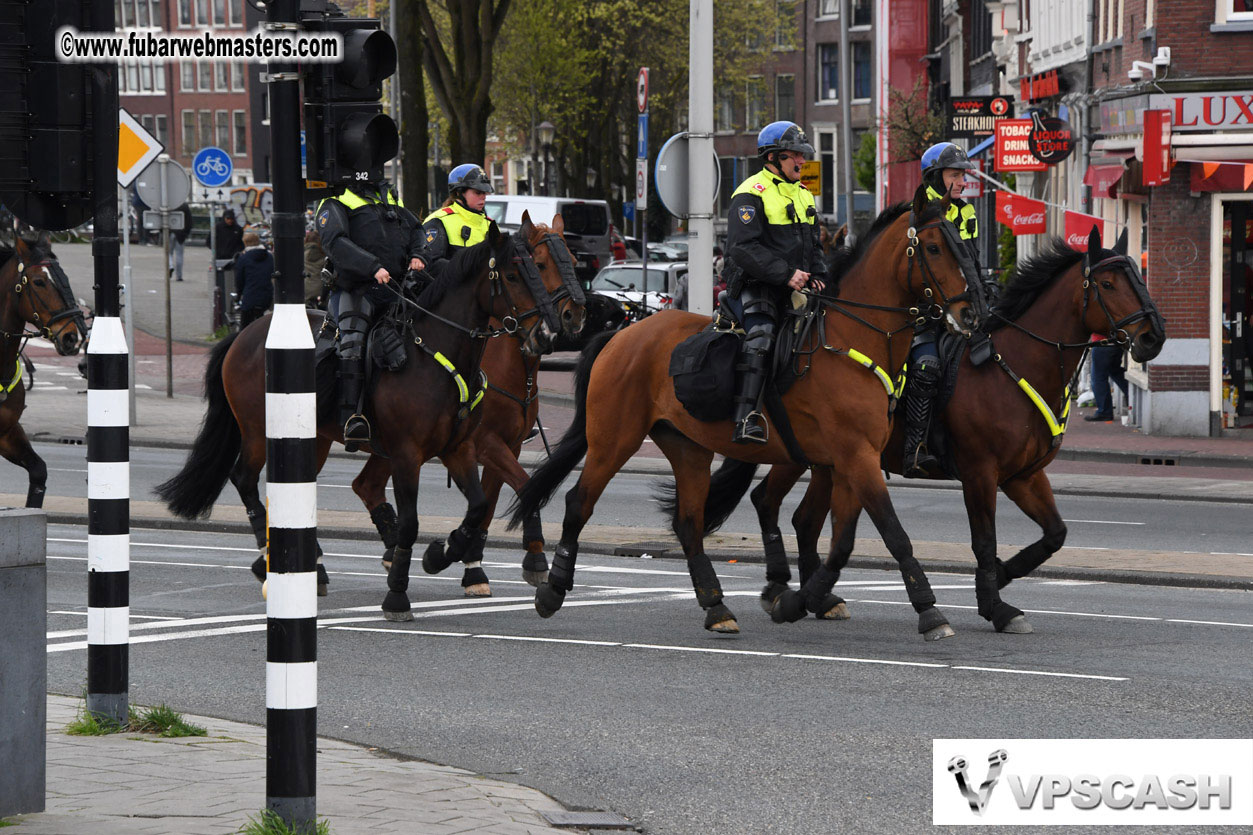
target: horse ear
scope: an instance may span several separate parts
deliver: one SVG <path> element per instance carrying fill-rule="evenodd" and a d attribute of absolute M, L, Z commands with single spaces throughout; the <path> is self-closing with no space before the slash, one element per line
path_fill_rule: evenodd
<path fill-rule="evenodd" d="M 521 221 L 520 233 L 524 239 L 529 240 L 532 234 L 534 226 L 529 214 L 529 210 L 524 210 Z"/>
<path fill-rule="evenodd" d="M 1088 240 L 1088 247 L 1087 251 L 1090 253 L 1100 253 L 1102 244 L 1101 239 L 1100 229 L 1098 224 L 1094 224 Z"/>
<path fill-rule="evenodd" d="M 50 252 L 52 244 L 51 233 L 46 230 L 41 230 L 38 234 L 35 244 L 35 248 L 44 252 Z"/>
<path fill-rule="evenodd" d="M 559 213 L 554 215 L 551 226 L 552 230 L 559 236 L 563 236 L 564 232 L 564 220 L 561 214 Z"/>
<path fill-rule="evenodd" d="M 1126 255 L 1128 247 L 1128 229 L 1124 228 L 1115 245 L 1114 251 L 1121 255 Z"/>
<path fill-rule="evenodd" d="M 501 234 L 498 226 L 494 220 L 490 221 L 487 236 L 490 245 L 494 250 L 500 238 Z"/>
<path fill-rule="evenodd" d="M 927 195 L 927 188 L 925 183 L 919 185 L 915 193 L 912 208 L 915 215 L 920 215 L 925 209 L 928 202 Z"/>

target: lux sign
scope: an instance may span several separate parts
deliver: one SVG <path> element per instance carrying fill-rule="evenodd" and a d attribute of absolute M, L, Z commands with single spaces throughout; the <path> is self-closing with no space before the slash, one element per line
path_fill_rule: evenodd
<path fill-rule="evenodd" d="M 1170 111 L 1172 118 L 1171 131 L 1210 131 L 1222 129 L 1253 129 L 1253 91 L 1234 92 L 1196 93 L 1175 95 L 1157 94 L 1150 96 L 1149 109 Z"/>

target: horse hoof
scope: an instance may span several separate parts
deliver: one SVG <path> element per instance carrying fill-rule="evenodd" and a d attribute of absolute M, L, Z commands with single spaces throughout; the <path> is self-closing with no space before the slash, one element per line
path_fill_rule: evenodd
<path fill-rule="evenodd" d="M 425 573 L 433 575 L 440 573 L 451 565 L 451 561 L 446 558 L 444 541 L 434 541 L 428 545 L 422 559 L 422 566 Z"/>
<path fill-rule="evenodd" d="M 740 631 L 736 618 L 732 617 L 708 627 L 709 631 L 721 634 L 738 634 Z"/>
<path fill-rule="evenodd" d="M 842 600 L 835 605 L 827 609 L 817 616 L 820 619 L 833 620 L 847 620 L 852 617 L 845 602 Z"/>
<path fill-rule="evenodd" d="M 404 592 L 389 591 L 382 604 L 382 610 L 387 621 L 402 622 L 411 621 L 413 618 L 409 599 Z"/>
<path fill-rule="evenodd" d="M 395 612 L 384 610 L 384 616 L 386 621 L 393 622 L 411 622 L 414 618 L 411 610 L 407 610 Z"/>
<path fill-rule="evenodd" d="M 486 583 L 478 583 L 464 588 L 464 596 L 468 598 L 488 598 L 492 596 L 490 585 Z"/>
<path fill-rule="evenodd" d="M 779 595 L 769 613 L 774 623 L 794 623 L 804 618 L 807 612 L 800 594 L 790 589 Z"/>
<path fill-rule="evenodd" d="M 948 623 L 947 619 L 938 608 L 933 606 L 919 613 L 919 631 L 928 642 L 954 636 L 955 632 Z"/>
<path fill-rule="evenodd" d="M 548 581 L 549 572 L 547 570 L 541 571 L 533 571 L 523 570 L 522 575 L 524 580 L 529 584 L 537 588 Z"/>
<path fill-rule="evenodd" d="M 722 634 L 738 634 L 740 630 L 733 614 L 724 603 L 719 602 L 708 608 L 704 625 L 707 630 Z"/>
<path fill-rule="evenodd" d="M 533 586 L 537 587 L 548 580 L 549 565 L 544 553 L 526 552 L 523 557 L 522 564 L 522 574 L 524 581 Z"/>
<path fill-rule="evenodd" d="M 263 581 L 261 587 L 261 593 L 263 600 L 268 600 L 268 579 Z"/>
<path fill-rule="evenodd" d="M 790 590 L 786 583 L 770 582 L 763 588 L 759 601 L 762 608 L 767 614 L 771 613 L 779 596 L 784 593 Z"/>
<path fill-rule="evenodd" d="M 549 618 L 559 611 L 564 601 L 565 592 L 546 582 L 537 587 L 535 595 L 535 607 L 538 614 L 543 618 Z"/>
<path fill-rule="evenodd" d="M 1034 632 L 1034 628 L 1023 615 L 1018 615 L 1010 620 L 1003 628 L 997 631 L 1007 634 L 1030 634 Z"/>
<path fill-rule="evenodd" d="M 950 625 L 944 624 L 934 628 L 923 633 L 924 640 L 928 642 L 937 641 L 946 638 L 955 636 L 955 632 Z"/>
<path fill-rule="evenodd" d="M 267 566 L 265 554 L 261 554 L 252 564 L 250 569 L 258 581 L 264 583 L 266 580 Z"/>

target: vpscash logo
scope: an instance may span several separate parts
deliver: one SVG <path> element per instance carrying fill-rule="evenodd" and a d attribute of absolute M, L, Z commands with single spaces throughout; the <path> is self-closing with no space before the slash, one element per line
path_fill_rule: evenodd
<path fill-rule="evenodd" d="M 1253 740 L 969 740 L 935 740 L 933 744 L 933 823 L 940 825 L 1016 824 L 1021 825 L 1253 825 Z M 978 784 L 978 751 L 988 751 L 986 774 Z"/>

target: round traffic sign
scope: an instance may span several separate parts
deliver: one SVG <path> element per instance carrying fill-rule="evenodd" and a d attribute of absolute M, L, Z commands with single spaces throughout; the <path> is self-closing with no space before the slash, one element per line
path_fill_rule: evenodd
<path fill-rule="evenodd" d="M 647 67 L 642 67 L 639 72 L 637 79 L 637 103 L 639 112 L 643 113 L 647 110 L 648 88 L 648 75 L 649 71 Z"/>
<path fill-rule="evenodd" d="M 208 146 L 199 150 L 193 159 L 192 170 L 197 180 L 204 186 L 214 188 L 228 183 L 232 173 L 233 165 L 228 152 L 216 147 Z"/>
<path fill-rule="evenodd" d="M 689 188 L 690 148 L 688 133 L 684 132 L 670 137 L 662 147 L 657 157 L 655 179 L 657 195 L 667 210 L 676 217 L 685 218 L 695 209 L 700 210 L 700 206 L 693 206 Z M 719 189 L 720 173 L 717 156 L 714 152 L 705 163 L 709 168 L 712 189 L 707 207 L 711 207 Z"/>
<path fill-rule="evenodd" d="M 136 181 L 135 187 L 139 197 L 149 208 L 156 210 L 164 208 L 168 210 L 176 209 L 186 202 L 190 193 L 190 182 L 186 170 L 176 161 L 164 155 L 148 166 Z"/>

